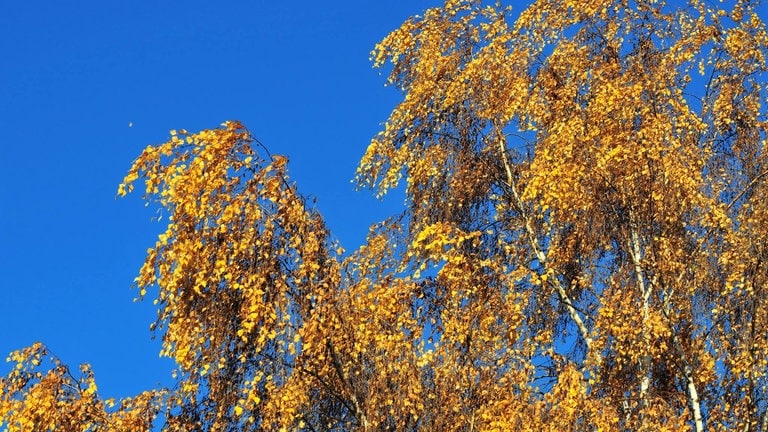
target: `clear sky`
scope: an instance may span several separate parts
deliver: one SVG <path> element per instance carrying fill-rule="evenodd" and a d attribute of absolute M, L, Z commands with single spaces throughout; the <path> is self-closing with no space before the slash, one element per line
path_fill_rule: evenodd
<path fill-rule="evenodd" d="M 0 275 L 0 361 L 12 350 L 40 340 L 73 369 L 82 361 L 92 364 L 103 397 L 125 397 L 170 381 L 171 361 L 158 358 L 159 342 L 151 340 L 148 328 L 156 313 L 150 301 L 134 303 L 133 279 L 162 225 L 150 221 L 154 210 L 144 207 L 138 194 L 115 200 L 116 189 L 133 160 L 146 145 L 166 141 L 170 129 L 198 130 L 215 127 L 227 119 L 240 120 L 273 152 L 290 156 L 290 170 L 301 191 L 317 198 L 317 206 L 346 249 L 354 249 L 363 239 L 369 225 L 397 211 L 403 198 L 391 197 L 380 203 L 367 191 L 355 192 L 350 182 L 358 160 L 401 95 L 393 88 L 384 88 L 385 77 L 371 67 L 368 54 L 376 43 L 405 19 L 440 1 L 311 2 L 307 1 L 83 1 L 69 2 L 28 0 L 4 3 L 0 11 Z M 0 376 L 8 373 L 8 363 L 0 362 Z"/>

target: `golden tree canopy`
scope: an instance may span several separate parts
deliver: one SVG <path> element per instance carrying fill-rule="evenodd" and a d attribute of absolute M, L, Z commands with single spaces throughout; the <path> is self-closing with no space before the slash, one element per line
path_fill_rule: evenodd
<path fill-rule="evenodd" d="M 49 429 L 148 430 L 154 421 L 165 430 L 554 431 L 768 430 L 768 165 L 767 161 L 768 35 L 757 2 L 573 1 L 540 0 L 521 10 L 496 3 L 450 0 L 406 21 L 373 49 L 374 64 L 389 71 L 388 83 L 402 91 L 404 97 L 366 151 L 357 170 L 357 184 L 380 195 L 402 187 L 407 197 L 402 213 L 372 226 L 366 243 L 349 255 L 333 242 L 320 214 L 308 206 L 288 176 L 286 157 L 269 155 L 238 121 L 197 133 L 173 130 L 167 142 L 144 149 L 118 190 L 124 196 L 142 179 L 146 198 L 167 209 L 169 224 L 149 253 L 136 281 L 142 297 L 152 298 L 159 308 L 155 332 L 163 338 L 163 352 L 177 361 L 176 385 L 117 403 L 100 399 L 88 367 L 77 378 L 57 360 L 46 370 L 46 350 L 40 344 L 10 355 L 16 369 L 0 381 L 0 420 L 11 430 Z"/>

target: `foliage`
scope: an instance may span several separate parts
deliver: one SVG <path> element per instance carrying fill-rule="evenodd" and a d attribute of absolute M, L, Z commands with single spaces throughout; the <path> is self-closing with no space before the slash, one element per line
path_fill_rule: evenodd
<path fill-rule="evenodd" d="M 70 431 L 115 430 L 148 430 L 161 408 L 161 403 L 164 392 L 160 391 L 145 392 L 133 398 L 126 398 L 117 403 L 112 399 L 100 400 L 93 374 L 87 365 L 81 365 L 79 376 L 74 375 L 58 358 L 50 355 L 42 344 L 36 343 L 29 347 L 11 353 L 7 360 L 15 366 L 7 377 L 0 379 L 0 419 L 9 431 L 63 430 Z M 40 372 L 41 365 L 50 362 L 47 372 Z"/>
<path fill-rule="evenodd" d="M 84 429 L 126 429 L 118 420 L 132 416 L 150 424 L 161 402 L 166 430 L 648 430 L 768 430 L 768 268 L 768 215 L 766 87 L 768 36 L 756 2 L 736 0 L 719 7 L 697 0 L 688 3 L 540 0 L 519 13 L 499 4 L 452 0 L 409 20 L 379 43 L 372 54 L 376 66 L 390 65 L 389 82 L 405 95 L 363 157 L 357 173 L 358 184 L 384 194 L 403 183 L 407 199 L 403 213 L 372 227 L 367 243 L 348 256 L 332 241 L 319 213 L 308 207 L 288 177 L 285 157 L 268 155 L 237 121 L 195 134 L 174 131 L 168 143 L 148 147 L 135 162 L 119 191 L 122 196 L 143 178 L 146 198 L 158 202 L 168 213 L 169 226 L 149 253 L 136 281 L 142 297 L 154 290 L 164 354 L 178 362 L 177 385 L 166 392 L 151 392 L 110 412 L 95 394 L 89 369 L 77 380 L 57 363 L 46 376 L 33 371 L 44 350 L 40 345 L 11 355 L 19 366 L 2 382 L 0 418 L 9 428 L 82 423 Z"/>

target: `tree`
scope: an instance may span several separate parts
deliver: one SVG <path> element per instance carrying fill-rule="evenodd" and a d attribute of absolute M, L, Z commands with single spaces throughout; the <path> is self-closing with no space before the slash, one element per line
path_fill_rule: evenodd
<path fill-rule="evenodd" d="M 142 297 L 152 291 L 159 308 L 156 331 L 163 337 L 163 353 L 178 363 L 177 385 L 111 411 L 93 394 L 88 369 L 80 382 L 54 366 L 52 380 L 35 371 L 43 352 L 40 346 L 11 355 L 20 366 L 1 382 L 0 417 L 8 426 L 23 428 L 45 404 L 55 403 L 57 415 L 42 425 L 74 421 L 121 429 L 112 419 L 131 414 L 150 424 L 162 408 L 165 430 L 634 430 L 768 430 L 768 269 L 768 189 L 766 91 L 768 36 L 756 2 L 738 0 L 720 8 L 705 2 L 537 1 L 518 14 L 508 7 L 475 1 L 451 0 L 410 19 L 384 39 L 372 52 L 376 66 L 392 65 L 388 81 L 405 95 L 366 152 L 357 171 L 358 184 L 382 195 L 404 183 L 407 200 L 403 213 L 373 226 L 366 243 L 348 256 L 332 241 L 320 215 L 308 206 L 288 177 L 285 157 L 269 155 L 237 121 L 195 134 L 172 131 L 169 142 L 146 148 L 131 169 L 118 193 L 127 194 L 136 180 L 144 178 L 146 195 L 168 211 L 169 225 L 149 253 L 136 281 Z"/>
<path fill-rule="evenodd" d="M 0 381 L 2 392 L 0 396 L 0 419 L 8 431 L 71 430 L 149 430 L 154 419 L 161 408 L 161 399 L 164 392 L 160 390 L 145 392 L 133 398 L 124 398 L 118 405 L 113 399 L 103 400 L 98 396 L 94 376 L 88 365 L 82 365 L 78 377 L 56 357 L 51 355 L 42 344 L 36 343 L 31 346 L 12 353 L 7 360 L 14 364 L 12 371 Z M 49 369 L 44 373 L 39 370 L 42 364 Z"/>

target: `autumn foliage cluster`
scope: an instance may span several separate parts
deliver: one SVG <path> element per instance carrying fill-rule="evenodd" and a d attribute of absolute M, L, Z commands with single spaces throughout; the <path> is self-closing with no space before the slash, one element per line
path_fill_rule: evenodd
<path fill-rule="evenodd" d="M 176 385 L 117 401 L 100 397 L 88 366 L 74 372 L 37 344 L 10 354 L 11 372 L 0 381 L 0 420 L 8 430 L 162 430 L 525 431 L 768 431 L 768 83 L 768 37 L 758 1 L 540 0 L 523 9 L 471 0 L 450 0 L 406 21 L 374 48 L 373 62 L 389 71 L 388 82 L 404 96 L 362 158 L 356 176 L 357 184 L 380 195 L 401 187 L 407 198 L 402 213 L 372 226 L 366 244 L 347 254 L 334 242 L 319 213 L 308 205 L 288 176 L 286 158 L 269 155 L 237 121 L 197 133 L 173 130 L 168 142 L 144 149 L 118 190 L 121 196 L 140 184 L 147 200 L 165 209 L 169 224 L 149 253 L 136 281 L 141 296 L 154 300 L 159 310 L 154 332 L 163 339 L 163 354 L 176 360 Z"/>

